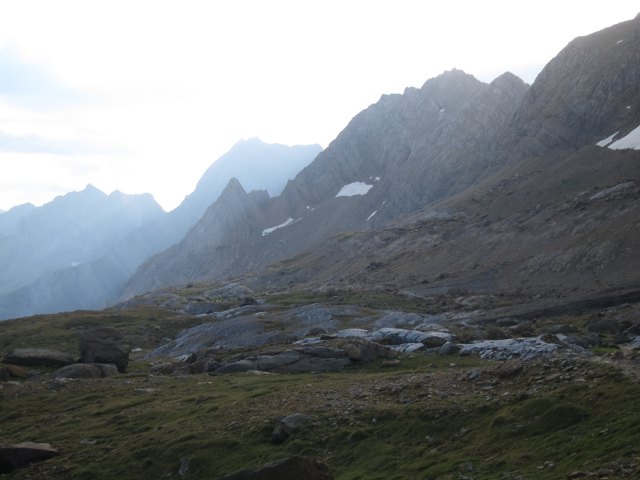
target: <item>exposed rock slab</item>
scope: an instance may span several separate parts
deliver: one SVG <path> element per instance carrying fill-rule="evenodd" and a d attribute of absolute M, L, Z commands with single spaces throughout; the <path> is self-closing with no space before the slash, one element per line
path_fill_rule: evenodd
<path fill-rule="evenodd" d="M 103 377 L 101 369 L 97 366 L 92 364 L 81 364 L 74 364 L 66 366 L 52 373 L 53 378 L 81 379 L 82 378 L 99 378 Z"/>
<path fill-rule="evenodd" d="M 16 365 L 25 366 L 60 367 L 72 364 L 76 361 L 71 355 L 53 349 L 31 348 L 22 348 L 14 350 L 5 356 L 4 362 Z"/>
<path fill-rule="evenodd" d="M 98 363 L 115 364 L 119 372 L 124 373 L 128 364 L 129 346 L 125 345 L 123 335 L 115 329 L 108 327 L 95 327 L 80 334 L 80 341 L 81 363 Z"/>
<path fill-rule="evenodd" d="M 311 416 L 298 413 L 279 418 L 276 421 L 273 433 L 272 432 L 271 443 L 276 444 L 283 443 L 291 436 L 298 432 L 312 421 L 312 417 Z"/>

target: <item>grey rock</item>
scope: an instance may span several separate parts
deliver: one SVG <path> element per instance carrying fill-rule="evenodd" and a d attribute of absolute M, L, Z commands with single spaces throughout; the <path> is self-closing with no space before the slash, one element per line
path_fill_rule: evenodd
<path fill-rule="evenodd" d="M 625 330 L 625 333 L 629 335 L 640 335 L 640 323 L 636 323 L 632 325 Z"/>
<path fill-rule="evenodd" d="M 391 349 L 385 346 L 364 339 L 359 340 L 354 340 L 347 343 L 342 346 L 347 355 L 351 360 L 359 362 L 370 362 L 379 359 L 394 359 L 398 357 L 398 353 Z"/>
<path fill-rule="evenodd" d="M 283 443 L 291 436 L 298 432 L 312 421 L 312 417 L 310 416 L 298 413 L 295 413 L 290 415 L 283 417 L 277 419 L 275 425 L 271 438 L 271 443 Z"/>
<path fill-rule="evenodd" d="M 587 328 L 589 332 L 601 334 L 614 334 L 618 333 L 621 329 L 620 324 L 616 320 L 605 318 L 595 318 L 588 322 Z"/>
<path fill-rule="evenodd" d="M 255 469 L 246 469 L 221 478 L 220 480 L 326 480 L 333 480 L 334 476 L 329 471 L 326 465 L 310 458 L 295 456 L 272 462 Z"/>
<path fill-rule="evenodd" d="M 588 343 L 583 340 L 582 338 L 570 335 L 558 334 L 557 336 L 560 341 L 564 344 L 570 346 L 577 346 L 585 349 L 589 347 Z"/>
<path fill-rule="evenodd" d="M 215 373 L 224 374 L 233 373 L 246 372 L 252 370 L 259 370 L 256 362 L 246 359 L 242 360 L 228 364 L 214 370 Z"/>
<path fill-rule="evenodd" d="M 347 329 L 341 330 L 335 333 L 335 337 L 352 338 L 366 338 L 370 332 L 368 330 L 356 328 Z"/>
<path fill-rule="evenodd" d="M 295 351 L 305 355 L 316 357 L 329 358 L 344 358 L 347 356 L 344 350 L 322 346 L 306 346 L 308 347 L 297 348 Z"/>
<path fill-rule="evenodd" d="M 399 328 L 414 327 L 424 321 L 424 316 L 414 313 L 395 312 L 391 312 L 379 319 L 374 324 L 375 328 Z"/>
<path fill-rule="evenodd" d="M 454 343 L 450 342 L 445 342 L 438 350 L 438 354 L 443 355 L 450 355 L 458 353 L 460 349 L 460 346 Z"/>
<path fill-rule="evenodd" d="M 212 347 L 233 347 L 258 346 L 281 343 L 289 343 L 296 338 L 288 336 L 283 336 L 281 331 L 270 331 L 266 329 L 260 319 L 252 315 L 243 315 L 227 318 L 220 317 L 218 321 L 203 324 L 184 330 L 177 335 L 175 339 L 157 348 L 148 354 L 147 357 L 176 357 L 191 354 Z"/>
<path fill-rule="evenodd" d="M 579 330 L 574 325 L 567 325 L 561 324 L 559 325 L 552 325 L 545 330 L 549 333 L 554 334 L 567 334 L 578 333 Z"/>
<path fill-rule="evenodd" d="M 372 332 L 368 337 L 371 341 L 394 345 L 399 345 L 409 343 L 422 343 L 428 347 L 438 347 L 451 339 L 451 335 L 444 332 L 424 332 L 413 330 L 408 330 L 396 328 L 382 328 Z"/>
<path fill-rule="evenodd" d="M 422 343 L 405 343 L 398 345 L 391 345 L 390 348 L 400 353 L 411 353 L 419 351 L 425 350 L 425 345 Z"/>
<path fill-rule="evenodd" d="M 76 361 L 72 356 L 56 350 L 36 348 L 22 348 L 14 350 L 5 356 L 4 362 L 16 365 L 27 366 L 60 367 L 72 364 Z"/>
<path fill-rule="evenodd" d="M 217 312 L 224 310 L 223 306 L 219 304 L 210 302 L 192 302 L 187 304 L 184 308 L 184 312 L 190 315 L 202 315 L 209 314 Z"/>
<path fill-rule="evenodd" d="M 70 379 L 102 378 L 102 370 L 97 365 L 91 364 L 72 364 L 57 370 L 52 373 L 53 378 L 59 379 L 63 378 Z"/>
<path fill-rule="evenodd" d="M 92 365 L 94 365 L 100 369 L 102 379 L 103 378 L 113 376 L 118 374 L 119 372 L 116 365 L 114 364 L 96 363 Z"/>
<path fill-rule="evenodd" d="M 107 327 L 96 327 L 81 333 L 79 343 L 82 363 L 111 363 L 116 365 L 119 372 L 124 373 L 128 364 L 129 346 L 124 344 L 124 339 L 122 334 L 113 328 Z"/>
<path fill-rule="evenodd" d="M 590 333 L 585 335 L 584 335 L 583 339 L 586 344 L 590 346 L 600 346 L 604 343 L 602 339 L 598 334 L 594 333 Z"/>
<path fill-rule="evenodd" d="M 321 335 L 329 333 L 323 328 L 317 327 L 313 327 L 308 330 L 305 334 L 306 336 L 313 337 L 318 337 Z"/>
<path fill-rule="evenodd" d="M 41 462 L 54 457 L 60 455 L 59 451 L 47 443 L 24 442 L 17 444 L 0 444 L 0 473 L 8 473 L 33 463 Z"/>
<path fill-rule="evenodd" d="M 506 360 L 517 357 L 527 360 L 541 356 L 547 356 L 552 354 L 558 350 L 559 346 L 554 343 L 547 343 L 537 338 L 524 338 L 514 339 L 478 341 L 470 344 L 461 344 L 460 355 L 478 354 L 481 358 L 497 360 Z"/>

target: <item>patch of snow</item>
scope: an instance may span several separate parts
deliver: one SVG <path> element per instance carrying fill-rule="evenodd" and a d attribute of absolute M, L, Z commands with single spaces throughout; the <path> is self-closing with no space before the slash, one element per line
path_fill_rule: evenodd
<path fill-rule="evenodd" d="M 387 202 L 387 200 L 386 200 L 382 202 L 383 207 Z"/>
<path fill-rule="evenodd" d="M 263 230 L 262 235 L 263 237 L 269 234 L 278 229 L 285 227 L 289 225 L 295 221 L 293 218 L 288 218 L 286 221 L 279 225 L 265 229 Z"/>
<path fill-rule="evenodd" d="M 362 182 L 353 182 L 353 183 L 343 186 L 341 190 L 336 194 L 336 198 L 340 197 L 344 197 L 360 195 L 366 195 L 373 186 Z"/>
<path fill-rule="evenodd" d="M 378 212 L 377 210 L 375 211 L 370 215 L 369 216 L 367 219 L 368 222 L 373 216 L 375 216 Z"/>
<path fill-rule="evenodd" d="M 628 105 L 627 104 L 626 109 L 631 109 L 631 107 L 632 106 Z"/>
<path fill-rule="evenodd" d="M 601 147 L 605 147 L 610 144 L 613 140 L 613 139 L 619 132 L 620 131 L 616 131 L 615 133 L 608 137 L 596 143 L 597 146 Z"/>
<path fill-rule="evenodd" d="M 369 177 L 369 180 L 376 182 L 379 182 L 381 178 L 382 177 L 377 176 L 375 177 Z"/>
<path fill-rule="evenodd" d="M 307 210 L 311 210 L 311 207 L 307 205 L 306 208 Z"/>
<path fill-rule="evenodd" d="M 614 142 L 607 147 L 613 149 L 631 149 L 640 150 L 640 126 L 633 130 L 626 136 Z"/>
<path fill-rule="evenodd" d="M 620 44 L 624 42 L 624 39 L 622 39 L 618 41 L 617 40 L 616 44 Z"/>
<path fill-rule="evenodd" d="M 443 108 L 438 112 L 441 113 L 445 111 L 447 109 Z"/>
<path fill-rule="evenodd" d="M 72 269 L 73 268 L 74 268 L 80 265 L 80 262 L 73 261 L 73 263 L 72 261 L 70 265 Z"/>

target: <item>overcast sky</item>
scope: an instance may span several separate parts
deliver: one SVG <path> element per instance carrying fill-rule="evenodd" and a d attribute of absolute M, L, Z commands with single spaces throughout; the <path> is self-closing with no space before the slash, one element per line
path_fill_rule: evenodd
<path fill-rule="evenodd" d="M 150 192 L 166 210 L 174 208 L 193 188 L 206 168 L 240 139 L 258 137 L 269 143 L 328 145 L 354 115 L 387 93 L 400 93 L 408 86 L 419 87 L 428 79 L 456 66 L 487 82 L 508 69 L 531 84 L 539 70 L 573 38 L 634 17 L 640 10 L 637 1 L 478 1 L 272 0 L 194 1 L 0 0 L 0 210 L 29 201 L 38 205 L 90 183 L 108 193 L 116 189 L 129 193 Z"/>

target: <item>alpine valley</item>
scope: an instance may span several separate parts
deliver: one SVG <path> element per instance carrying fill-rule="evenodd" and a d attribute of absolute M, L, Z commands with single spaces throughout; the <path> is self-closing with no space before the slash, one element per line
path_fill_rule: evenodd
<path fill-rule="evenodd" d="M 509 72 L 487 84 L 454 68 L 402 94 L 388 95 L 355 116 L 329 147 L 268 145 L 254 139 L 239 143 L 210 167 L 194 191 L 176 210 L 165 214 L 150 196 L 106 195 L 91 186 L 37 208 L 26 204 L 0 214 L 0 319 L 0 399 L 0 472 L 12 479 L 170 479 L 481 479 L 640 478 L 640 167 L 640 16 L 570 42 L 542 71 L 531 86 Z"/>

